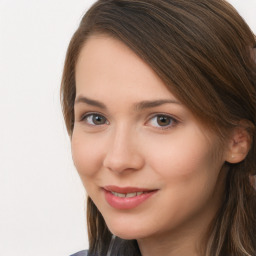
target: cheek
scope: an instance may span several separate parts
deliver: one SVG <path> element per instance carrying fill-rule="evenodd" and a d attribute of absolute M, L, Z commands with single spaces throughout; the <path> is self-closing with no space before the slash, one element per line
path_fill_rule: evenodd
<path fill-rule="evenodd" d="M 94 143 L 91 139 L 84 135 L 74 131 L 71 142 L 72 156 L 74 164 L 78 172 L 82 179 L 84 176 L 89 177 L 95 175 L 96 171 L 100 169 L 101 149 L 102 147 L 96 143 Z"/>
<path fill-rule="evenodd" d="M 147 148 L 148 154 L 148 159 L 150 159 L 153 166 L 153 169 L 166 176 L 171 175 L 189 175 L 194 172 L 202 168 L 210 165 L 213 161 L 213 157 L 210 149 L 205 143 L 201 143 L 197 140 L 195 141 L 183 139 L 177 138 L 172 139 L 172 143 L 167 142 L 159 143 L 160 147 L 155 144 Z M 152 151 L 148 151 L 151 147 Z"/>
<path fill-rule="evenodd" d="M 162 186 L 163 195 L 162 200 L 162 204 L 169 202 L 166 212 L 166 219 L 170 215 L 174 223 L 178 223 L 202 211 L 208 207 L 208 202 L 212 202 L 209 212 L 216 204 L 212 199 L 215 190 L 220 170 L 222 165 L 222 161 L 215 161 L 214 153 L 216 149 L 214 145 L 209 145 L 208 141 L 199 136 L 191 138 L 187 138 L 183 136 L 181 141 L 178 137 L 174 138 L 171 145 L 163 141 L 162 146 L 162 150 L 155 150 L 154 158 L 151 158 L 151 165 L 157 175 L 159 182 Z"/>
<path fill-rule="evenodd" d="M 181 134 L 177 133 L 172 137 L 161 141 L 161 143 L 152 141 L 151 146 L 147 145 L 147 158 L 150 159 L 150 164 L 153 170 L 158 173 L 158 176 L 167 181 L 168 186 L 176 190 L 180 188 L 183 189 L 183 194 L 186 187 L 188 191 L 198 191 L 198 189 L 205 189 L 205 186 L 210 186 L 215 184 L 219 172 L 223 163 L 221 159 L 217 159 L 215 153 L 217 150 L 217 145 L 215 142 L 211 143 L 209 141 L 202 132 L 193 127 L 189 129 L 182 129 Z"/>

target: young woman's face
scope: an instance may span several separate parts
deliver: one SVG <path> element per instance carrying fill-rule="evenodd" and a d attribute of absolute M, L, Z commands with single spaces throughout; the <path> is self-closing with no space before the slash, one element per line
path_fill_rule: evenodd
<path fill-rule="evenodd" d="M 217 138 L 202 126 L 188 109 L 176 99 L 150 67 L 132 52 L 129 48 L 119 41 L 103 35 L 90 37 L 80 54 L 76 68 L 76 84 L 75 121 L 72 139 L 72 148 L 73 160 L 87 192 L 103 216 L 109 228 L 114 234 L 127 239 L 137 239 L 175 232 L 182 229 L 196 229 L 209 223 L 220 204 L 223 187 L 220 176 L 224 160 L 224 152 L 221 152 Z"/>

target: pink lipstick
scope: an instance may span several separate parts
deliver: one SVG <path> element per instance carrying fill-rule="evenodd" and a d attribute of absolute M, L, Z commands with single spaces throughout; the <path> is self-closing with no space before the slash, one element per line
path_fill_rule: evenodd
<path fill-rule="evenodd" d="M 105 196 L 105 198 L 109 205 L 113 207 L 114 208 L 123 210 L 127 209 L 131 209 L 136 207 L 143 203 L 145 201 L 158 191 L 159 190 L 151 190 L 143 188 L 129 187 L 123 187 L 111 186 L 107 186 L 103 188 Z"/>

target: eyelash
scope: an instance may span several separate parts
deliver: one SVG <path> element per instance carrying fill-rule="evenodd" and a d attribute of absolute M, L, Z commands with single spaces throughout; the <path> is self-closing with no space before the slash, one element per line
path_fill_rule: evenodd
<path fill-rule="evenodd" d="M 105 116 L 99 113 L 87 113 L 81 117 L 80 121 L 82 121 L 91 126 L 101 126 L 107 124 L 108 126 L 109 122 Z M 157 118 L 162 118 L 167 119 L 169 123 L 168 124 L 163 126 L 159 125 L 150 125 L 152 126 L 158 128 L 156 129 L 166 130 L 170 129 L 177 125 L 180 122 L 172 116 L 167 114 L 164 114 L 158 113 L 153 115 L 152 115 L 146 123 L 146 124 L 151 122 L 155 119 L 156 123 L 157 122 Z M 97 124 L 93 123 L 93 118 L 96 117 L 104 118 L 102 119 L 105 120 L 103 124 Z M 89 118 L 91 119 L 89 122 Z"/>
<path fill-rule="evenodd" d="M 158 113 L 153 115 L 148 119 L 150 120 L 146 122 L 149 123 L 153 121 L 153 119 L 156 119 L 155 121 L 157 122 L 157 118 L 164 118 L 168 120 L 170 122 L 166 125 L 162 126 L 158 125 L 159 126 L 155 125 L 151 125 L 154 127 L 158 127 L 156 128 L 163 130 L 167 130 L 172 128 L 176 126 L 179 122 L 179 121 L 172 116 L 168 114 L 164 114 Z"/>
<path fill-rule="evenodd" d="M 95 117 L 99 117 L 104 119 L 107 124 L 109 124 L 109 120 L 108 122 L 107 119 L 104 117 L 105 116 L 99 113 L 88 113 L 84 115 L 83 115 L 80 120 L 81 121 L 83 121 L 87 123 L 88 125 L 93 126 L 100 126 L 105 124 L 106 123 L 102 124 L 94 124 L 89 122 L 88 120 L 91 116 L 91 118 Z"/>

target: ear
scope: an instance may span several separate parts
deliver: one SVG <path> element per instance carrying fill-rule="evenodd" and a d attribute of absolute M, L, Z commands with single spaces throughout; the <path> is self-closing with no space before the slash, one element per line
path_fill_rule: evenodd
<path fill-rule="evenodd" d="M 233 129 L 231 136 L 228 142 L 225 160 L 230 163 L 234 164 L 243 161 L 246 157 L 250 149 L 251 145 L 251 140 L 252 142 L 251 136 L 249 132 L 249 128 L 251 127 L 250 122 L 245 121 L 241 121 L 238 126 Z"/>

